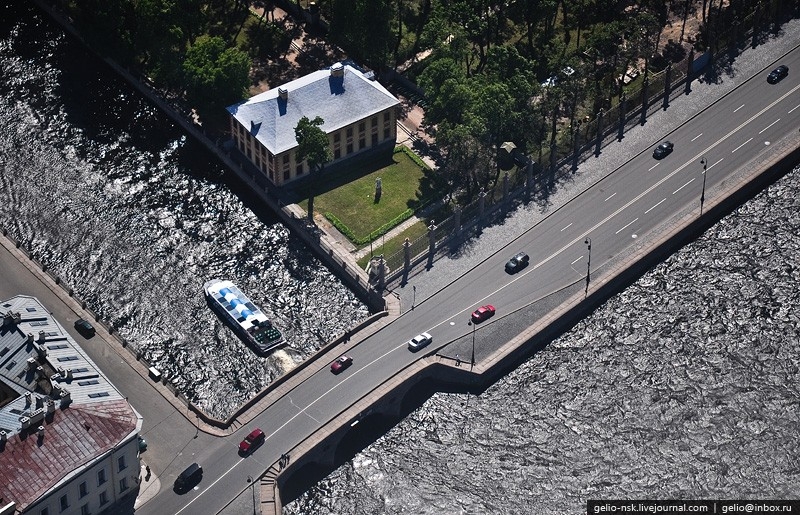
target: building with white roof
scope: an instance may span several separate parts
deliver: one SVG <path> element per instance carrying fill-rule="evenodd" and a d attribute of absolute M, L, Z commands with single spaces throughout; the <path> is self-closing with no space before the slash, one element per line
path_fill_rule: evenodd
<path fill-rule="evenodd" d="M 115 504 L 137 490 L 140 472 L 138 438 L 142 425 L 142 418 L 82 349 L 36 298 L 21 295 L 0 303 L 0 461 L 0 515 L 29 513 L 37 515 L 94 514 L 114 510 Z"/>
<path fill-rule="evenodd" d="M 310 173 L 307 163 L 297 161 L 295 152 L 298 146 L 294 130 L 303 115 L 312 120 L 318 116 L 325 122 L 320 128 L 328 134 L 334 163 L 364 152 L 381 148 L 393 149 L 396 142 L 396 108 L 401 102 L 379 83 L 352 66 L 338 63 L 327 69 L 315 72 L 255 96 L 243 102 L 228 107 L 232 137 L 239 151 L 274 184 L 283 185 Z"/>

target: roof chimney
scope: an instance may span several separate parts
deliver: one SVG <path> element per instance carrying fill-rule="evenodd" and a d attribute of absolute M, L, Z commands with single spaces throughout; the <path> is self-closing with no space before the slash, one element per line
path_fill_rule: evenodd
<path fill-rule="evenodd" d="M 287 89 L 283 87 L 279 87 L 278 90 L 279 95 L 280 99 L 284 100 L 284 101 L 288 100 L 288 91 Z"/>
<path fill-rule="evenodd" d="M 330 69 L 332 78 L 333 77 L 344 77 L 344 67 L 342 63 L 334 63 L 336 64 L 332 65 Z"/>

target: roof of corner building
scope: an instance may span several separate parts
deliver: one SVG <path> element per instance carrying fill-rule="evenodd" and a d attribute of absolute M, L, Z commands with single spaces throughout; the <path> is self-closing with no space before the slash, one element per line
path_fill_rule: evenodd
<path fill-rule="evenodd" d="M 0 407 L 0 430 L 6 431 L 8 439 L 4 447 L 0 447 L 0 498 L 13 500 L 21 511 L 75 470 L 96 460 L 134 433 L 140 427 L 141 418 L 91 359 L 36 298 L 21 295 L 0 303 L 0 321 L 6 312 L 20 313 L 20 322 L 3 325 L 0 330 L 0 400 L 7 399 Z M 45 435 L 40 446 L 36 432 L 22 432 L 20 418 L 40 406 L 46 408 L 46 399 L 50 398 L 37 382 L 35 370 L 28 367 L 28 358 L 38 358 L 37 348 L 43 345 L 47 352 L 46 361 L 56 370 L 63 368 L 63 376 L 50 378 L 51 384 L 57 384 L 70 392 L 71 404 L 62 409 L 58 400 L 54 402 L 55 412 L 34 425 L 44 427 Z M 72 378 L 66 377 L 66 370 L 72 370 Z M 40 332 L 44 334 L 44 343 L 39 342 Z M 27 334 L 33 334 L 33 342 L 28 341 Z"/>
<path fill-rule="evenodd" d="M 278 154 L 297 146 L 294 130 L 302 116 L 312 119 L 318 116 L 324 120 L 323 131 L 329 133 L 399 104 L 399 100 L 376 81 L 368 79 L 365 75 L 350 65 L 343 65 L 344 77 L 332 77 L 329 69 L 319 70 L 279 87 L 288 91 L 288 100 L 279 99 L 278 88 L 271 89 L 240 103 L 227 107 L 228 112 L 273 154 Z"/>

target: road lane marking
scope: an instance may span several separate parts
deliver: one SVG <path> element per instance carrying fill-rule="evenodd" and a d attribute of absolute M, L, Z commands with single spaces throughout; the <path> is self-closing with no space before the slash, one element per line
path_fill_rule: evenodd
<path fill-rule="evenodd" d="M 205 489 L 201 492 L 193 499 L 187 503 L 184 507 L 177 511 L 175 515 L 178 515 L 191 505 L 195 501 L 200 498 L 200 496 L 211 488 L 224 478 L 228 474 L 236 467 L 244 461 L 244 458 L 240 458 L 240 460 L 232 466 L 215 481 L 212 483 Z"/>
<path fill-rule="evenodd" d="M 750 142 L 753 138 L 751 137 L 743 143 L 731 151 L 731 153 L 734 153 L 741 148 Z"/>
<path fill-rule="evenodd" d="M 569 223 L 568 225 L 561 229 L 561 233 L 562 232 L 567 229 L 571 226 L 573 225 L 573 223 Z"/>
<path fill-rule="evenodd" d="M 689 141 L 693 142 L 697 139 L 701 137 L 703 134 L 704 133 L 700 133 Z"/>
<path fill-rule="evenodd" d="M 659 165 L 661 163 L 656 163 L 656 164 L 649 168 L 648 171 L 651 171 Z"/>
<path fill-rule="evenodd" d="M 581 256 L 571 262 L 571 265 L 573 265 L 577 262 L 582 260 L 583 258 L 583 256 Z"/>
<path fill-rule="evenodd" d="M 790 114 L 797 109 L 800 108 L 800 104 L 796 106 L 790 110 L 789 110 L 787 114 Z"/>
<path fill-rule="evenodd" d="M 718 164 L 723 161 L 724 158 L 722 158 L 717 161 L 709 166 L 708 166 L 707 170 L 704 170 L 702 173 L 706 173 L 706 171 L 711 169 L 712 168 Z"/>
<path fill-rule="evenodd" d="M 618 230 L 615 234 L 619 234 L 620 232 L 624 230 L 632 224 L 636 222 L 639 218 L 638 217 L 633 220 Z"/>
<path fill-rule="evenodd" d="M 685 187 L 695 180 L 695 178 L 693 178 L 691 179 L 676 190 L 672 192 L 673 195 L 677 193 L 683 189 Z"/>
<path fill-rule="evenodd" d="M 647 214 L 651 211 L 657 207 L 667 199 L 665 198 L 660 201 L 645 211 L 645 214 Z"/>
<path fill-rule="evenodd" d="M 609 200 L 617 194 L 616 192 L 612 194 L 603 201 L 607 201 L 606 202 Z"/>
<path fill-rule="evenodd" d="M 757 134 L 761 134 L 767 130 L 780 121 L 780 118 L 779 118 L 774 121 L 774 122 L 763 129 Z"/>
<path fill-rule="evenodd" d="M 736 113 L 739 110 L 744 107 L 745 104 L 743 104 L 741 105 L 732 112 Z"/>

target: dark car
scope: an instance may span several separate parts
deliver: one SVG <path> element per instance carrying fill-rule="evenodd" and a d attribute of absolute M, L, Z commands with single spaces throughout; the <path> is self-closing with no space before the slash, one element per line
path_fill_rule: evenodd
<path fill-rule="evenodd" d="M 185 492 L 199 483 L 203 475 L 203 469 L 198 463 L 193 463 L 179 474 L 174 483 L 174 490 L 180 493 Z"/>
<path fill-rule="evenodd" d="M 510 273 L 514 273 L 524 268 L 528 265 L 529 261 L 529 257 L 525 252 L 520 252 L 514 256 L 506 263 L 505 268 L 506 272 Z"/>
<path fill-rule="evenodd" d="M 254 450 L 259 446 L 265 441 L 265 434 L 260 428 L 256 428 L 247 435 L 244 440 L 240 442 L 239 447 L 239 452 L 242 454 L 248 454 Z"/>
<path fill-rule="evenodd" d="M 665 141 L 659 145 L 653 152 L 653 157 L 656 159 L 662 159 L 668 155 L 672 152 L 674 147 L 673 143 L 669 141 Z"/>
<path fill-rule="evenodd" d="M 95 334 L 95 329 L 91 323 L 84 319 L 80 318 L 74 324 L 75 329 L 82 335 L 86 338 L 92 338 Z"/>
<path fill-rule="evenodd" d="M 781 65 L 770 73 L 767 78 L 767 82 L 771 84 L 775 84 L 787 76 L 789 70 L 787 66 Z"/>
<path fill-rule="evenodd" d="M 331 365 L 331 371 L 335 374 L 339 373 L 351 365 L 353 361 L 352 357 L 344 355 L 336 359 Z"/>
<path fill-rule="evenodd" d="M 473 312 L 471 316 L 472 322 L 476 324 L 481 322 L 491 317 L 495 314 L 495 307 L 492 305 L 486 305 L 482 306 Z"/>

